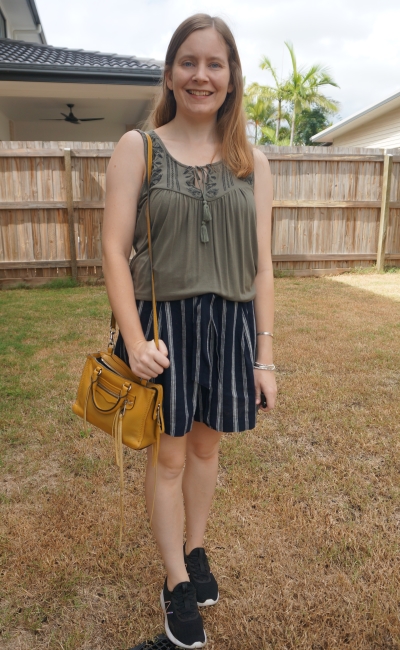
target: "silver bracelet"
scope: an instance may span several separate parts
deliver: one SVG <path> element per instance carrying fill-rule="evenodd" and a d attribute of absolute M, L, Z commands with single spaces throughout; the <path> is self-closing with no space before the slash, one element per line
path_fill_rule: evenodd
<path fill-rule="evenodd" d="M 262 335 L 269 336 L 273 338 L 273 333 L 269 332 L 257 332 L 256 335 L 258 336 Z"/>
<path fill-rule="evenodd" d="M 254 361 L 254 368 L 257 369 L 263 370 L 274 371 L 276 368 L 277 367 L 273 364 L 263 364 L 256 361 L 255 363 Z"/>

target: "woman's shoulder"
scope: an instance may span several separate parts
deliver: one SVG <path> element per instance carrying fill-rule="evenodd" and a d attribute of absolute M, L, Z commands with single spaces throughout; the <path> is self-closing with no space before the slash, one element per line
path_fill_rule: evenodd
<path fill-rule="evenodd" d="M 263 168 L 265 169 L 269 168 L 269 164 L 267 156 L 259 149 L 255 147 L 253 147 L 254 166 L 259 168 Z"/>
<path fill-rule="evenodd" d="M 130 181 L 136 177 L 139 185 L 143 182 L 145 170 L 144 142 L 140 133 L 136 131 L 129 131 L 123 135 L 117 144 L 110 159 L 107 171 L 107 177 L 108 181 L 119 183 L 118 184 Z"/>
<path fill-rule="evenodd" d="M 272 201 L 273 189 L 273 183 L 271 171 L 268 159 L 264 153 L 261 150 L 254 148 L 254 183 L 256 202 L 260 199 L 261 204 L 268 205 L 270 200 Z"/>
<path fill-rule="evenodd" d="M 144 142 L 141 133 L 135 130 L 133 130 L 126 133 L 121 137 L 116 146 L 112 155 L 110 162 L 115 162 L 132 165 L 133 164 L 140 167 L 144 164 Z"/>
<path fill-rule="evenodd" d="M 269 178 L 271 174 L 269 162 L 267 156 L 260 150 L 254 147 L 253 149 L 254 163 L 254 177 L 256 181 L 259 178 Z"/>
<path fill-rule="evenodd" d="M 115 151 L 118 150 L 134 154 L 138 152 L 143 153 L 144 145 L 144 133 L 140 132 L 141 131 L 135 129 L 127 132 L 121 137 L 116 146 Z"/>

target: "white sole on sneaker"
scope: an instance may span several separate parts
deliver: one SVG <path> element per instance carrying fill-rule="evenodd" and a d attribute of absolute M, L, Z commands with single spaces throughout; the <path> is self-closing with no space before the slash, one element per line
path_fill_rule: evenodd
<path fill-rule="evenodd" d="M 204 632 L 204 638 L 205 638 L 204 642 L 198 641 L 191 645 L 186 645 L 176 639 L 170 630 L 168 622 L 168 616 L 166 610 L 164 598 L 162 589 L 160 597 L 161 606 L 165 615 L 165 628 L 166 634 L 170 641 L 180 648 L 184 648 L 189 650 L 193 650 L 204 647 L 207 642 L 207 638 L 205 630 Z"/>
<path fill-rule="evenodd" d="M 205 602 L 201 603 L 197 602 L 198 607 L 205 607 L 214 605 L 218 603 L 219 599 L 219 592 L 216 600 L 211 599 L 207 599 Z"/>

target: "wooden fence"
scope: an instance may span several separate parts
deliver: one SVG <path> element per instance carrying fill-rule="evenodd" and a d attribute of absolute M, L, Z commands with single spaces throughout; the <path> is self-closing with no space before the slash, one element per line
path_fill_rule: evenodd
<path fill-rule="evenodd" d="M 377 263 L 382 268 L 384 263 L 400 267 L 400 151 L 386 157 L 381 150 L 332 148 L 328 147 L 269 147 L 261 147 L 270 161 L 274 184 L 273 232 L 272 245 L 274 267 L 277 271 L 293 273 L 297 275 L 314 275 L 342 272 L 352 266 L 367 266 Z M 4 142 L 0 143 L 0 287 L 18 282 L 41 283 L 55 277 L 71 275 L 84 279 L 100 277 L 101 273 L 101 235 L 106 169 L 115 143 L 49 142 Z"/>
<path fill-rule="evenodd" d="M 272 250 L 275 269 L 290 270 L 299 275 L 316 275 L 341 272 L 353 266 L 370 266 L 378 262 L 378 268 L 383 269 L 383 263 L 400 266 L 400 150 L 387 157 L 380 149 L 335 148 L 331 147 L 262 147 L 270 162 L 274 183 L 274 197 Z"/>

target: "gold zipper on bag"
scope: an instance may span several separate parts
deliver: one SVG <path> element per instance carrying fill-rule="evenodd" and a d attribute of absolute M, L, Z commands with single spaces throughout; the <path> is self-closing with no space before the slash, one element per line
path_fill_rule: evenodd
<path fill-rule="evenodd" d="M 161 406 L 160 402 L 157 406 L 157 421 L 160 428 L 161 428 L 161 423 L 160 412 Z"/>
<path fill-rule="evenodd" d="M 102 384 L 98 382 L 97 381 L 98 388 L 100 388 L 112 396 L 116 398 L 120 398 L 121 397 L 119 393 L 116 393 L 112 391 L 107 388 Z"/>
<path fill-rule="evenodd" d="M 118 372 L 112 367 L 102 358 L 101 357 L 101 362 L 98 362 L 102 365 L 103 365 L 108 369 L 122 378 L 127 379 L 125 376 Z"/>

